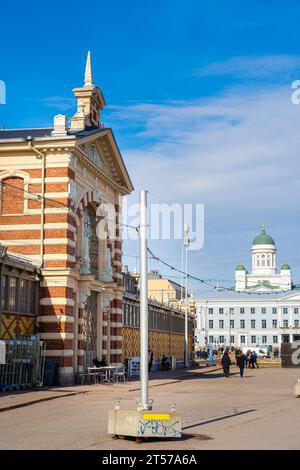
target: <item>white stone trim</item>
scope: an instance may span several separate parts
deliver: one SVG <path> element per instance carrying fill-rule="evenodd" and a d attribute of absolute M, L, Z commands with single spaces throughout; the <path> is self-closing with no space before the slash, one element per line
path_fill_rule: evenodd
<path fill-rule="evenodd" d="M 65 254 L 45 254 L 44 257 L 45 260 L 53 260 L 57 261 L 66 260 L 71 262 L 75 262 L 75 257 L 71 255 Z"/>
<path fill-rule="evenodd" d="M 33 246 L 40 245 L 41 243 L 40 239 L 26 239 L 10 240 L 6 240 L 2 239 L 1 243 L 6 246 L 21 246 L 19 245 L 28 246 Z M 44 241 L 44 245 L 68 245 L 73 247 L 77 246 L 76 245 L 75 241 L 65 238 L 61 238 L 63 239 L 45 239 Z"/>
<path fill-rule="evenodd" d="M 66 192 L 46 192 L 45 195 L 46 198 L 56 198 L 54 199 L 62 198 L 66 198 L 70 197 L 70 195 L 68 191 L 64 191 Z M 34 193 L 38 195 L 41 193 Z"/>
<path fill-rule="evenodd" d="M 74 339 L 74 335 L 73 333 L 63 332 L 59 333 L 55 332 L 42 332 L 44 333 L 40 333 L 40 338 L 43 340 L 48 340 L 65 339 Z"/>
<path fill-rule="evenodd" d="M 45 223 L 44 229 L 66 229 L 73 232 L 76 232 L 77 228 L 74 226 L 70 224 L 66 223 Z M 0 228 L 1 230 L 1 226 Z"/>
<path fill-rule="evenodd" d="M 59 374 L 67 374 L 71 373 L 72 375 L 73 371 L 73 367 L 71 366 L 67 367 L 59 367 Z"/>
<path fill-rule="evenodd" d="M 44 356 L 49 357 L 72 357 L 73 355 L 73 351 L 72 349 L 58 350 L 52 350 L 46 349 L 44 352 Z"/>
<path fill-rule="evenodd" d="M 79 356 L 84 356 L 85 352 L 84 350 L 80 349 L 78 349 L 77 354 Z"/>
<path fill-rule="evenodd" d="M 45 315 L 43 316 L 38 316 L 37 318 L 37 322 L 40 323 L 74 323 L 74 317 L 65 315 L 60 315 L 62 316 L 56 315 Z"/>
<path fill-rule="evenodd" d="M 70 178 L 68 176 L 64 176 L 62 177 L 47 177 L 44 179 L 45 183 L 64 183 L 62 182 L 68 183 Z M 41 184 L 42 182 L 42 178 L 34 177 L 32 177 L 30 181 L 30 184 Z"/>
<path fill-rule="evenodd" d="M 65 298 L 52 297 L 50 298 L 42 298 L 40 301 L 40 305 L 46 306 L 57 305 L 63 305 L 74 306 L 74 301 L 73 299 Z"/>
<path fill-rule="evenodd" d="M 23 230 L 27 231 L 32 230 L 40 230 L 40 224 L 24 224 L 4 225 L 0 224 L 0 232 L 3 231 L 12 231 Z M 10 215 L 11 214 L 7 214 L 8 218 Z M 2 215 L 1 217 L 4 217 L 4 215 Z M 21 216 L 20 214 L 17 215 Z"/>

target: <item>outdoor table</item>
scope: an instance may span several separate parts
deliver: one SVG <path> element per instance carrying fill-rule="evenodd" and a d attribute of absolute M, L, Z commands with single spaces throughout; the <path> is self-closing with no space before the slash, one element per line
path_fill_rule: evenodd
<path fill-rule="evenodd" d="M 99 368 L 106 373 L 106 377 L 105 381 L 108 382 L 114 382 L 114 378 L 112 376 L 111 378 L 111 373 L 121 367 L 118 366 L 104 366 Z"/>

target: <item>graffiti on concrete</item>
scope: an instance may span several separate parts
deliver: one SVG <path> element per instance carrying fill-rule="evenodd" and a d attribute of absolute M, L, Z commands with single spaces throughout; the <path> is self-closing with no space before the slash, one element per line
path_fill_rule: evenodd
<path fill-rule="evenodd" d="M 167 423 L 160 420 L 148 420 L 144 421 L 140 420 L 140 436 L 144 436 L 145 434 L 150 435 L 162 437 L 181 437 L 180 424 L 178 420 L 170 423 L 170 422 Z"/>

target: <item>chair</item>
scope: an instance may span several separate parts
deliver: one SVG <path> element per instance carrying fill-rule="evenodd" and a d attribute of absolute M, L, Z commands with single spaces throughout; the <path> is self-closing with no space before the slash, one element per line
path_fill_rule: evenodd
<path fill-rule="evenodd" d="M 125 370 L 116 369 L 118 370 L 115 372 L 114 373 L 114 378 L 116 383 L 119 383 L 119 381 L 123 380 L 124 385 L 126 381 L 126 374 Z"/>

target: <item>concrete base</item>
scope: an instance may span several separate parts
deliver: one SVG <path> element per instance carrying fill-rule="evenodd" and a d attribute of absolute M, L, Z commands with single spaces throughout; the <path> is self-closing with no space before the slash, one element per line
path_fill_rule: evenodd
<path fill-rule="evenodd" d="M 295 394 L 296 397 L 300 397 L 300 379 L 298 379 L 298 380 L 295 384 L 294 388 Z"/>
<path fill-rule="evenodd" d="M 180 413 L 174 412 L 159 411 L 154 412 L 151 410 L 147 411 L 129 410 L 110 410 L 108 418 L 108 434 L 120 436 L 129 436 L 141 438 L 147 437 L 156 438 L 181 438 L 182 422 L 182 417 Z"/>

